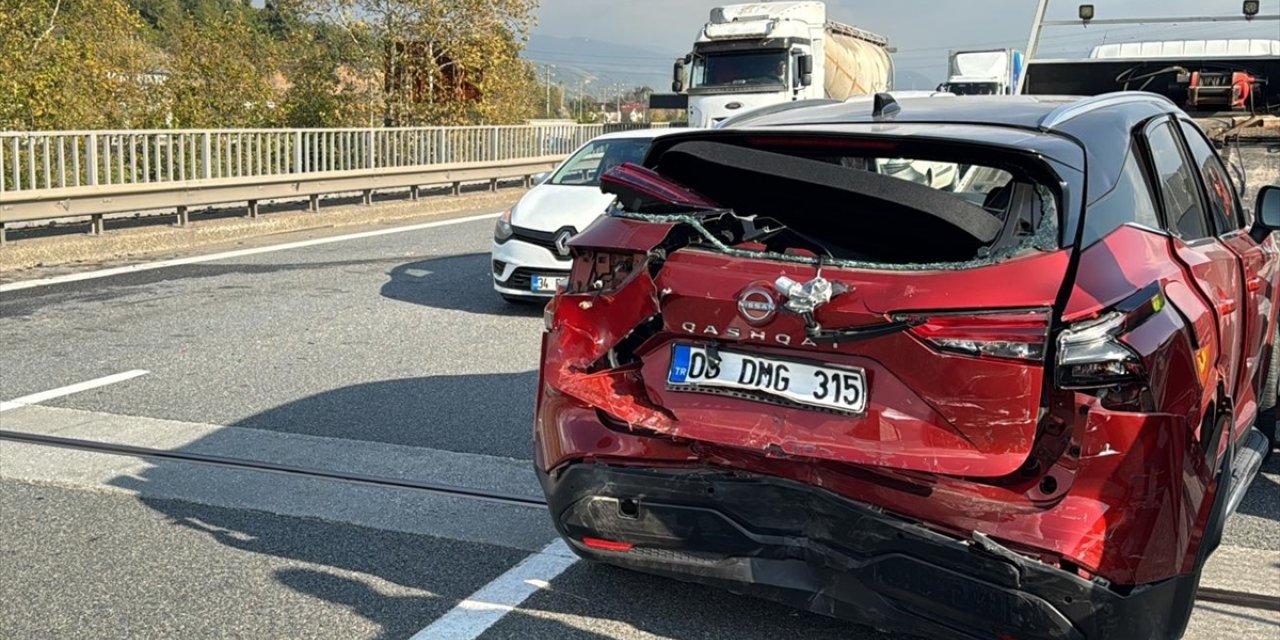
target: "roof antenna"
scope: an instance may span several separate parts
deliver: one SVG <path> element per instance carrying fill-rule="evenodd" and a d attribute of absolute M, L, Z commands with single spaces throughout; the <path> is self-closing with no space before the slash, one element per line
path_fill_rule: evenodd
<path fill-rule="evenodd" d="M 892 95 L 886 92 L 882 92 L 874 94 L 873 103 L 873 118 L 877 120 L 892 119 L 901 111 L 901 107 Z"/>

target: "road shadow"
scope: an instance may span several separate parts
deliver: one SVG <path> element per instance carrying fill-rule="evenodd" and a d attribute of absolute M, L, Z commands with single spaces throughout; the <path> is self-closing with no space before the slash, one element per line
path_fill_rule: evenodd
<path fill-rule="evenodd" d="M 238 551 L 295 561 L 287 567 L 271 567 L 272 578 L 291 591 L 324 601 L 376 624 L 380 640 L 409 638 L 528 555 L 527 551 L 485 543 L 460 541 L 450 533 L 439 537 L 288 515 L 266 504 L 314 505 L 362 494 L 366 500 L 335 506 L 341 513 L 385 512 L 381 496 L 432 532 L 444 526 L 430 522 L 452 517 L 440 504 L 367 486 L 353 493 L 309 483 L 322 481 L 240 471 L 218 474 L 217 468 L 156 459 L 148 468 L 113 480 L 112 485 L 141 494 L 140 501 L 178 526 Z M 378 462 L 337 442 L 327 449 L 276 439 L 273 446 L 248 445 L 253 429 L 368 440 L 460 451 L 468 450 L 467 435 L 486 430 L 486 436 L 513 441 L 510 450 L 495 452 L 490 443 L 485 452 L 529 458 L 532 402 L 536 371 L 513 374 L 441 376 L 376 382 L 337 389 L 276 407 L 230 426 L 248 428 L 219 430 L 176 450 L 196 454 L 215 454 L 333 469 L 336 461 L 376 475 L 394 475 L 391 467 L 410 474 L 412 463 Z M 868 629 L 718 590 L 580 562 L 508 617 L 484 637 L 616 640 L 618 629 L 634 629 L 664 638 L 727 637 L 758 640 L 780 637 L 889 639 Z M 466 525 L 479 531 L 512 526 L 512 513 L 498 509 L 478 509 Z M 508 479 L 520 487 L 502 487 L 474 475 L 445 479 L 448 485 L 469 481 L 486 487 L 537 493 L 534 477 Z M 545 512 L 535 508 L 517 515 L 537 524 L 521 525 L 515 535 L 546 536 Z M 248 492 L 263 496 L 250 508 L 227 508 L 208 504 Z M 531 539 L 517 546 L 539 548 L 544 541 Z"/>
<path fill-rule="evenodd" d="M 531 455 L 533 411 L 537 374 L 533 371 L 518 373 L 447 375 L 389 380 L 343 387 L 284 404 L 241 420 L 230 426 L 308 435 L 528 459 Z"/>
<path fill-rule="evenodd" d="M 430 258 L 396 266 L 389 274 L 390 280 L 381 288 L 381 294 L 390 299 L 440 309 L 463 311 L 469 313 L 529 317 L 540 316 L 545 305 L 537 302 L 525 304 L 505 302 L 493 289 L 491 259 L 489 252 Z"/>
<path fill-rule="evenodd" d="M 1253 481 L 1238 508 L 1237 513 L 1244 514 L 1266 519 L 1280 521 L 1280 483 L 1273 478 L 1280 475 L 1280 451 L 1273 452 Z"/>
<path fill-rule="evenodd" d="M 574 627 L 573 621 L 588 618 L 604 621 L 603 627 L 618 631 L 614 638 L 630 637 L 632 629 L 661 638 L 720 638 L 738 640 L 774 640 L 780 638 L 801 638 L 805 640 L 919 640 L 915 636 L 877 631 L 872 628 L 792 608 L 766 600 L 735 594 L 727 591 L 635 572 L 611 566 L 580 562 L 552 581 L 549 588 L 538 592 L 493 628 L 485 637 L 502 638 L 555 638 L 559 640 L 593 640 L 599 637 L 595 632 Z"/>
<path fill-rule="evenodd" d="M 206 534 L 221 544 L 240 551 L 306 563 L 273 570 L 273 578 L 287 588 L 355 613 L 379 626 L 378 640 L 404 640 L 520 560 L 524 552 L 487 545 L 433 539 L 418 535 L 374 529 L 316 519 L 281 516 L 254 511 L 229 509 L 174 500 L 142 498 L 140 502 L 165 515 L 175 525 Z M 281 628 L 279 637 L 288 637 L 288 631 Z"/>
<path fill-rule="evenodd" d="M 357 614 L 379 626 L 379 640 L 406 639 L 527 556 L 527 552 L 500 546 L 261 512 L 210 506 L 171 498 L 142 497 L 141 501 L 179 526 L 202 533 L 221 544 L 240 551 L 298 561 L 304 565 L 274 570 L 273 577 L 284 587 Z M 578 640 L 612 640 L 642 633 L 671 638 L 727 638 L 757 640 L 792 637 L 819 640 L 886 640 L 903 637 L 728 592 L 604 566 L 579 562 L 485 633 L 486 638 L 550 638 Z M 527 459 L 536 371 L 522 373 L 442 376 L 390 380 L 344 387 L 279 406 L 231 425 L 254 429 L 383 442 L 454 451 L 473 451 L 477 433 L 490 440 L 483 452 Z M 117 486 L 151 495 L 172 495 L 197 480 L 204 467 L 158 460 L 151 468 L 112 482 Z M 182 447 L 181 451 L 213 453 L 219 438 L 241 437 L 232 430 L 223 430 Z M 469 526 L 481 529 L 509 526 L 500 510 L 482 511 Z M 1256 484 L 1242 509 L 1270 499 Z M 306 461 L 316 451 L 290 449 L 290 454 Z M 268 461 L 279 452 L 254 451 Z M 493 442 L 506 442 L 510 448 L 495 451 Z M 447 513 L 428 513 L 427 518 L 445 519 Z M 1261 489 L 1274 492 L 1276 483 L 1269 481 Z M 227 490 L 245 490 L 228 482 Z"/>

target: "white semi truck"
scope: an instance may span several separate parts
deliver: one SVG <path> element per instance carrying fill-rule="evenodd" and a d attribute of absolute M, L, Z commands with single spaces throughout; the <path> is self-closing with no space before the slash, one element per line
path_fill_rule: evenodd
<path fill-rule="evenodd" d="M 722 6 L 712 9 L 709 21 L 701 28 L 690 54 L 675 63 L 673 89 L 678 96 L 658 96 L 652 106 L 687 106 L 690 127 L 711 127 L 730 117 L 755 108 L 792 101 L 823 98 L 841 100 L 890 90 L 893 72 L 887 38 L 855 27 L 828 20 L 824 2 L 805 1 L 801 2 L 760 2 Z"/>
<path fill-rule="evenodd" d="M 1024 63 L 1022 52 L 1012 49 L 999 49 L 952 51 L 949 57 L 949 76 L 947 81 L 938 87 L 938 91 L 960 95 L 1010 95 L 1015 93 Z"/>

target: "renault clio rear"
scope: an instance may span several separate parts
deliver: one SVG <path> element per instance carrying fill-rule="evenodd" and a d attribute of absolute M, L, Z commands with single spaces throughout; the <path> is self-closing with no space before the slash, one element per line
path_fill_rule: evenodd
<path fill-rule="evenodd" d="M 1273 306 L 1277 254 L 1269 232 L 1280 220 L 1280 189 L 1263 190 L 1269 214 L 1250 226 L 1217 158 L 1172 103 L 1148 94 L 1120 94 L 1085 100 L 1023 97 L 871 100 L 746 116 L 721 129 L 658 140 L 642 166 L 626 165 L 605 175 L 602 188 L 618 198 L 613 209 L 574 240 L 567 288 L 548 306 L 535 433 L 535 457 L 556 528 L 579 554 L 595 560 L 754 594 L 875 626 L 942 638 L 1177 638 L 1186 626 L 1202 565 L 1270 445 L 1253 423 L 1260 413 L 1274 417 Z M 943 190 L 881 169 L 910 161 L 949 165 L 958 177 Z"/>

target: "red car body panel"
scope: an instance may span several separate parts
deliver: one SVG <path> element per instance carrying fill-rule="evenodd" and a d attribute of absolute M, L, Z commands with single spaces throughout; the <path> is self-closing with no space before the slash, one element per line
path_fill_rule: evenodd
<path fill-rule="evenodd" d="M 1187 244 L 1174 235 L 1131 223 L 1120 225 L 1087 246 L 1030 250 L 1002 260 L 926 270 L 802 264 L 755 247 L 670 246 L 682 222 L 655 216 L 651 219 L 604 216 L 573 241 L 575 264 L 570 286 L 548 305 L 535 433 L 535 462 L 548 477 L 576 465 L 687 471 L 726 471 L 796 481 L 964 541 L 986 536 L 1012 551 L 1085 580 L 1133 588 L 1197 574 L 1203 561 L 1202 540 L 1212 535 L 1224 462 L 1246 438 L 1256 417 L 1278 309 L 1271 302 L 1280 278 L 1274 241 L 1237 231 Z M 674 344 L 719 348 L 766 358 L 862 369 L 868 391 L 866 409 L 855 414 L 821 410 L 738 394 L 716 394 L 668 383 Z M 1111 336 L 1137 360 L 1141 384 L 1086 387 L 1062 384 L 1055 351 L 1072 328 L 1117 315 L 1145 291 L 1149 308 Z M 981 314 L 1044 313 L 1044 350 L 1040 357 L 990 357 L 944 351 L 927 336 L 931 320 Z M 781 276 L 802 283 L 820 275 L 842 289 L 810 316 L 779 312 L 760 321 L 741 310 L 748 291 L 768 291 Z M 715 207 L 693 191 L 662 183 L 662 176 L 647 170 L 614 175 L 619 183 L 635 180 L 631 193 L 669 193 L 700 206 Z M 815 339 L 814 326 L 840 331 L 894 325 L 903 328 L 847 340 Z M 626 277 L 592 288 L 601 263 Z"/>

